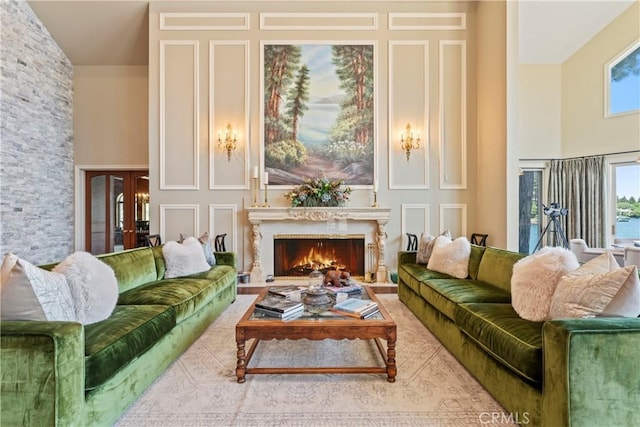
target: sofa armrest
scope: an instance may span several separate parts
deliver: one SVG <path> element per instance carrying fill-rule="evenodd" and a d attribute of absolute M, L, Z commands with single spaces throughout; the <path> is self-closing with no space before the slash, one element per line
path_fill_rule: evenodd
<path fill-rule="evenodd" d="M 640 338 L 640 318 L 598 318 L 594 319 L 570 319 L 550 321 L 546 322 L 543 328 L 543 356 L 544 370 L 543 417 L 545 425 L 586 426 L 591 425 L 640 425 Z"/>
<path fill-rule="evenodd" d="M 413 251 L 402 251 L 398 252 L 398 266 L 399 266 L 403 264 L 415 264 L 416 262 L 416 256 L 417 252 Z"/>
<path fill-rule="evenodd" d="M 214 252 L 215 257 L 216 261 L 216 264 L 232 266 L 232 267 L 237 268 L 237 256 L 235 252 Z"/>
<path fill-rule="evenodd" d="M 2 402 L 1 417 L 3 425 L 36 425 L 67 426 L 82 425 L 84 421 L 84 328 L 80 323 L 68 322 L 26 321 L 1 321 L 0 326 L 0 361 L 2 384 L 0 401 Z"/>

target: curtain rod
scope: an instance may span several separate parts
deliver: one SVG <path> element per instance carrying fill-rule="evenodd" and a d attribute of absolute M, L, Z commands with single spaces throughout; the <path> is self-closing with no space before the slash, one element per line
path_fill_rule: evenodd
<path fill-rule="evenodd" d="M 523 158 L 519 159 L 519 161 L 539 161 L 562 160 L 568 160 L 584 158 L 590 157 L 618 155 L 623 154 L 640 153 L 640 148 L 639 150 L 635 150 L 616 152 L 601 154 L 590 155 L 584 156 L 579 156 L 564 158 L 533 158 L 535 159 Z"/>

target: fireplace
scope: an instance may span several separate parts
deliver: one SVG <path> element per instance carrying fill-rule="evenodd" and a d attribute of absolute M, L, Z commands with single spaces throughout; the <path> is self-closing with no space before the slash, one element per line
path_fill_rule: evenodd
<path fill-rule="evenodd" d="M 338 235 L 319 235 L 305 234 L 293 235 L 289 234 L 283 235 L 276 234 L 273 239 L 274 245 L 274 277 L 306 277 L 316 268 L 324 273 L 331 269 L 349 271 L 353 277 L 363 277 L 365 272 L 365 236 L 360 234 Z"/>

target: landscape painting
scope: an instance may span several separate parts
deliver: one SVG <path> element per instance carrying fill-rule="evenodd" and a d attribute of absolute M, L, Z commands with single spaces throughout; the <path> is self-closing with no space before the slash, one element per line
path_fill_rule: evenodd
<path fill-rule="evenodd" d="M 263 54 L 263 137 L 264 163 L 270 185 L 297 185 L 309 178 L 324 177 L 334 180 L 343 180 L 345 185 L 372 185 L 374 170 L 374 46 L 370 44 L 265 44 Z"/>

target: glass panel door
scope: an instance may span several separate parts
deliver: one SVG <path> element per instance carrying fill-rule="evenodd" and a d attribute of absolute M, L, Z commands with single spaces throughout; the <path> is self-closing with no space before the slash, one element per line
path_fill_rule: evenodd
<path fill-rule="evenodd" d="M 86 227 L 85 250 L 95 255 L 128 249 L 146 245 L 145 235 L 148 235 L 149 221 L 148 171 L 92 171 L 86 173 L 86 204 L 85 209 Z"/>
<path fill-rule="evenodd" d="M 541 216 L 542 170 L 525 170 L 520 174 L 519 185 L 519 252 L 528 254 L 532 253 L 535 249 L 540 236 L 542 219 Z"/>

